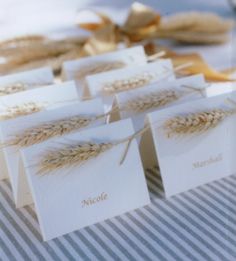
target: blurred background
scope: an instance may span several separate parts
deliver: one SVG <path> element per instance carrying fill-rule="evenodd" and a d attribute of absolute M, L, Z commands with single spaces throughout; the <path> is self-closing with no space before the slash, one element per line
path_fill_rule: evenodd
<path fill-rule="evenodd" d="M 59 37 L 63 37 L 67 35 L 80 35 L 86 33 L 75 26 L 76 14 L 79 9 L 89 8 L 107 13 L 116 23 L 122 23 L 127 15 L 130 5 L 135 1 L 127 0 L 118 0 L 114 1 L 98 0 L 44 0 L 40 1 L 36 0 L 0 0 L 0 36 L 1 40 L 18 35 L 34 33 L 47 34 Z M 180 0 L 176 1 L 170 0 L 143 0 L 142 3 L 152 7 L 163 15 L 170 14 L 177 12 L 194 10 L 214 12 L 228 18 L 236 16 L 228 0 Z M 211 65 L 218 69 L 236 66 L 236 53 L 234 49 L 236 42 L 233 35 L 231 41 L 225 45 L 215 46 L 182 46 L 178 45 L 173 47 L 179 51 L 189 52 L 196 51 L 200 52 L 208 62 Z"/>

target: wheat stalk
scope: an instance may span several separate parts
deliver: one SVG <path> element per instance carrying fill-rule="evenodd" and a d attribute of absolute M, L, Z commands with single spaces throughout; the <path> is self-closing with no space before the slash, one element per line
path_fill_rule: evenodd
<path fill-rule="evenodd" d="M 113 94 L 115 93 L 133 89 L 141 87 L 146 85 L 149 83 L 150 83 L 154 76 L 151 74 L 147 72 L 144 72 L 144 73 L 134 76 L 135 77 L 125 79 L 117 80 L 105 83 L 103 87 L 103 92 L 106 94 Z"/>
<path fill-rule="evenodd" d="M 8 95 L 11 94 L 19 92 L 26 90 L 27 86 L 26 84 L 19 82 L 17 83 L 9 84 L 9 85 L 2 87 L 0 87 L 0 96 Z"/>
<path fill-rule="evenodd" d="M 41 158 L 39 165 L 39 170 L 38 174 L 47 174 L 56 170 L 67 167 L 75 166 L 79 166 L 85 163 L 89 160 L 98 157 L 102 153 L 107 151 L 115 146 L 122 144 L 127 143 L 119 164 L 123 164 L 128 152 L 131 143 L 136 137 L 141 135 L 150 128 L 149 125 L 131 135 L 125 138 L 116 141 L 110 142 L 103 142 L 99 143 L 93 142 L 87 142 L 75 144 L 71 145 L 71 144 L 66 145 L 59 149 L 52 149 Z"/>
<path fill-rule="evenodd" d="M 64 147 L 59 150 L 53 150 L 48 153 L 44 156 L 40 162 L 40 167 L 39 174 L 45 174 L 65 167 L 69 167 L 75 165 L 80 165 L 89 160 L 96 157 L 102 153 L 108 150 L 114 146 L 114 144 L 112 143 L 94 143 L 90 142 L 88 143 L 84 143 L 73 145 L 69 145 Z"/>
<path fill-rule="evenodd" d="M 236 109 L 212 109 L 212 110 L 193 113 L 181 116 L 177 116 L 173 118 L 167 120 L 164 124 L 164 128 L 167 132 L 167 137 L 171 137 L 175 135 L 187 135 L 197 133 L 202 133 L 209 130 L 214 128 L 217 126 L 224 120 L 229 116 L 235 113 L 236 113 Z"/>
<path fill-rule="evenodd" d="M 149 93 L 145 95 L 136 97 L 135 98 L 128 101 L 124 104 L 121 106 L 121 110 L 125 110 L 132 111 L 138 113 L 146 111 L 153 108 L 158 108 L 170 103 L 171 103 L 177 100 L 181 97 L 182 93 L 182 92 L 175 90 L 170 89 L 168 90 L 163 90 Z"/>
<path fill-rule="evenodd" d="M 99 117 L 86 117 L 79 115 L 77 116 L 67 117 L 63 119 L 57 120 L 39 125 L 25 130 L 22 133 L 18 134 L 11 140 L 5 144 L 8 146 L 27 147 L 44 141 L 50 138 L 63 135 L 82 128 L 87 126 L 93 121 L 97 119 Z"/>
<path fill-rule="evenodd" d="M 125 67 L 126 64 L 122 62 L 118 61 L 115 61 L 111 62 L 99 62 L 91 64 L 84 66 L 84 68 L 80 69 L 76 74 L 76 79 L 81 80 L 85 79 L 86 76 L 95 74 L 99 73 L 113 70 Z"/>
<path fill-rule="evenodd" d="M 23 104 L 10 107 L 8 107 L 6 111 L 4 113 L 0 114 L 0 120 L 6 120 L 18 117 L 27 115 L 41 111 L 44 107 L 43 105 L 35 103 L 36 102 L 28 102 L 30 103 L 25 103 Z"/>
<path fill-rule="evenodd" d="M 0 42 L 0 47 L 1 49 L 8 48 L 15 48 L 15 47 L 28 45 L 37 42 L 42 42 L 46 40 L 47 39 L 43 36 L 39 35 L 27 35 L 29 36 L 24 36 L 12 38 L 13 39 L 5 40 Z"/>

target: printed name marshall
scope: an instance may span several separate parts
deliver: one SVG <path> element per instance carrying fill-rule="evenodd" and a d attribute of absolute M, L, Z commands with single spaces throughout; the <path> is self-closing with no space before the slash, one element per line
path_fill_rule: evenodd
<path fill-rule="evenodd" d="M 218 154 L 218 155 L 214 157 L 210 157 L 209 159 L 202 161 L 198 161 L 193 163 L 193 167 L 194 169 L 201 168 L 217 163 L 223 160 L 223 158 L 222 154 Z"/>

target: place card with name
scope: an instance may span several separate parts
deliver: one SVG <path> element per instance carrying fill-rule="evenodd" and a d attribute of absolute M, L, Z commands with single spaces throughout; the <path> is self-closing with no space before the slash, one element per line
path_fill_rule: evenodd
<path fill-rule="evenodd" d="M 134 138 L 131 142 L 125 158 L 121 163 L 121 159 L 127 149 L 127 137 L 133 136 L 134 130 L 130 119 L 86 130 L 59 138 L 55 140 L 46 142 L 21 150 L 23 163 L 32 193 L 35 207 L 42 234 L 44 240 L 48 240 L 82 228 L 144 206 L 150 203 L 148 190 L 136 140 Z"/>
<path fill-rule="evenodd" d="M 168 197 L 188 190 L 207 183 L 227 176 L 233 174 L 230 159 L 232 143 L 232 125 L 235 120 L 236 107 L 231 100 L 236 100 L 236 93 L 226 94 L 194 101 L 174 106 L 155 112 L 148 114 L 147 119 L 147 124 L 150 124 L 150 130 L 143 135 L 140 145 L 143 163 L 145 167 L 159 165 L 162 180 L 165 194 Z"/>
<path fill-rule="evenodd" d="M 122 68 L 133 65 L 139 65 L 147 63 L 147 58 L 143 46 L 134 47 L 123 49 L 112 52 L 107 53 L 94 56 L 87 57 L 81 58 L 77 60 L 68 61 L 64 62 L 63 67 L 63 79 L 68 80 L 75 80 L 77 87 L 79 91 L 80 95 L 82 95 L 83 88 L 85 85 L 85 78 L 86 76 L 108 71 L 114 70 Z"/>
<path fill-rule="evenodd" d="M 4 179 L 10 176 L 10 180 L 11 182 L 15 200 L 16 200 L 17 176 L 13 173 L 18 172 L 17 162 L 15 159 L 15 153 L 13 153 L 14 149 L 5 146 L 6 139 L 18 129 L 23 127 L 22 125 L 20 126 L 14 123 L 14 119 L 19 118 L 32 114 L 32 115 L 42 111 L 54 109 L 61 106 L 66 105 L 77 102 L 79 100 L 77 91 L 74 82 L 68 82 L 66 83 L 52 85 L 42 88 L 38 88 L 5 96 L 0 97 L 0 138 L 2 145 L 0 152 L 0 164 L 1 166 L 0 179 Z M 29 121 L 26 125 L 31 123 Z"/>

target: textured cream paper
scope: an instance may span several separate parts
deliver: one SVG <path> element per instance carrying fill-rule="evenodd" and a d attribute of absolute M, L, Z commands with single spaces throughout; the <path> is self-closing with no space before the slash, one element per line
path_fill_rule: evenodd
<path fill-rule="evenodd" d="M 145 65 L 133 66 L 128 67 L 123 69 L 119 69 L 108 72 L 101 73 L 89 76 L 86 77 L 87 86 L 84 89 L 84 96 L 89 98 L 102 97 L 105 104 L 110 107 L 113 101 L 114 95 L 104 95 L 102 91 L 105 83 L 110 82 L 117 81 L 115 80 L 129 79 L 138 75 L 145 73 L 149 73 L 153 75 L 153 77 L 150 83 L 157 82 L 163 79 L 167 81 L 175 79 L 175 76 L 172 65 L 171 60 L 167 59 L 160 59 L 160 60 Z"/>
<path fill-rule="evenodd" d="M 6 106 L 10 106 L 9 107 L 22 104 L 29 102 L 35 102 L 40 104 L 45 103 L 45 107 L 47 110 L 54 109 L 61 106 L 73 103 L 78 102 L 78 96 L 76 88 L 73 82 L 68 82 L 62 84 L 52 85 L 47 87 L 30 90 L 10 95 L 0 97 L 0 113 L 6 109 Z M 0 155 L 1 171 L 1 177 L 5 178 L 9 175 L 12 186 L 15 201 L 17 198 L 16 189 L 17 187 L 17 175 L 14 174 L 18 172 L 17 167 L 18 169 L 17 161 L 11 157 L 15 157 L 15 155 L 12 148 L 3 148 Z M 17 122 L 22 118 L 26 117 L 26 121 L 26 125 L 30 124 L 30 122 L 27 123 L 28 116 L 31 120 L 30 115 L 22 117 L 3 121 L 0 121 L 0 136 L 1 142 L 4 142 L 13 132 L 18 130 L 22 125 L 15 124 L 15 120 Z M 36 113 L 34 115 L 31 117 L 36 117 Z"/>
<path fill-rule="evenodd" d="M 205 80 L 203 75 L 196 75 L 192 76 L 180 78 L 172 81 L 162 81 L 148 85 L 143 88 L 139 88 L 137 89 L 119 93 L 115 96 L 115 100 L 113 108 L 118 107 L 120 108 L 120 112 L 118 111 L 111 116 L 111 122 L 127 118 L 132 118 L 133 124 L 136 131 L 140 129 L 144 126 L 144 120 L 147 113 L 158 110 L 178 104 L 188 101 L 198 99 L 203 97 L 201 93 L 196 91 L 191 92 L 191 90 L 181 87 L 183 85 L 191 86 L 192 87 L 204 89 L 206 86 Z M 190 91 L 191 93 L 180 98 L 180 99 L 159 108 L 153 108 L 146 111 L 140 113 L 136 113 L 131 111 L 122 111 L 122 105 L 127 103 L 129 101 L 135 99 L 139 99 L 139 98 L 152 93 L 156 91 L 167 90 L 170 89 L 174 89 L 182 91 Z"/>
<path fill-rule="evenodd" d="M 41 85 L 48 85 L 53 84 L 54 80 L 54 78 L 52 70 L 50 67 L 44 67 L 46 68 L 41 68 L 23 72 L 21 72 L 0 77 L 0 88 L 11 84 L 20 83 L 24 83 L 30 85 L 26 88 L 30 89 L 33 89 L 39 87 L 41 87 Z"/>
<path fill-rule="evenodd" d="M 37 175 L 38 170 L 37 164 L 40 157 L 48 148 L 52 148 L 56 142 L 61 143 L 69 142 L 73 144 L 76 142 L 99 141 L 114 141 L 124 138 L 133 134 L 134 132 L 131 120 L 126 120 L 83 131 L 75 134 L 60 138 L 53 142 L 48 141 L 21 151 L 27 175 L 32 192 L 36 210 L 42 233 L 44 240 L 48 240 L 113 217 L 149 204 L 149 195 L 138 149 L 137 143 L 134 139 L 122 166 L 119 162 L 124 151 L 126 144 L 120 144 L 81 165 L 56 171 L 52 174 L 41 176 Z M 84 204 L 84 200 L 94 199 L 103 194 L 107 195 L 105 200 L 101 200 L 92 204 Z"/>
<path fill-rule="evenodd" d="M 81 81 L 77 79 L 76 74 L 82 69 L 86 66 L 86 67 L 92 65 L 92 66 L 97 63 L 106 62 L 122 62 L 126 65 L 128 66 L 133 65 L 138 65 L 145 64 L 147 61 L 146 55 L 143 46 L 137 46 L 135 47 L 123 49 L 113 52 L 98 55 L 89 57 L 82 58 L 78 60 L 66 61 L 63 65 L 63 79 L 66 80 L 75 80 L 77 87 L 79 91 L 80 95 L 82 95 L 83 85 L 84 87 L 84 81 Z"/>
<path fill-rule="evenodd" d="M 216 127 L 204 133 L 196 135 L 191 135 L 168 138 L 162 127 L 165 120 L 181 114 L 218 108 L 233 108 L 226 102 L 227 98 L 232 98 L 236 99 L 236 93 L 232 93 L 209 98 L 205 98 L 195 101 L 179 105 L 148 114 L 147 121 L 151 126 L 151 130 L 143 135 L 140 146 L 142 158 L 144 166 L 151 166 L 159 164 L 165 195 L 168 197 L 227 176 L 233 174 L 230 162 L 232 141 L 232 136 L 231 125 L 235 120 L 235 116 L 231 116 L 226 119 Z"/>

